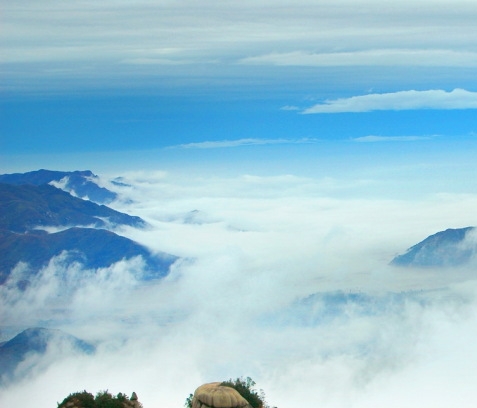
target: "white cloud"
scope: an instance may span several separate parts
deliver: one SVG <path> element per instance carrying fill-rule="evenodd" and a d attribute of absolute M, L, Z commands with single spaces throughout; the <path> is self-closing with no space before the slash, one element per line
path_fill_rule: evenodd
<path fill-rule="evenodd" d="M 205 149 L 226 148 L 246 146 L 260 145 L 283 144 L 307 144 L 314 143 L 318 142 L 318 139 L 309 138 L 295 139 L 270 139 L 248 138 L 232 140 L 210 141 L 183 144 L 175 146 L 171 146 L 170 148 L 197 149 Z"/>
<path fill-rule="evenodd" d="M 300 110 L 300 108 L 296 106 L 288 105 L 282 107 L 279 109 L 286 111 L 295 111 Z"/>
<path fill-rule="evenodd" d="M 205 75 L 209 78 L 245 77 L 244 64 L 258 64 L 292 66 L 379 66 L 387 68 L 391 66 L 454 67 L 476 67 L 477 61 L 474 44 L 476 11 L 472 1 L 448 2 L 437 0 L 415 3 L 403 1 L 392 6 L 376 1 L 342 1 L 340 7 L 328 0 L 317 3 L 309 1 L 276 3 L 268 1 L 243 1 L 239 3 L 205 1 L 198 4 L 141 1 L 133 3 L 105 1 L 99 4 L 82 1 L 66 6 L 50 0 L 39 3 L 31 0 L 18 3 L 4 2 L 2 25 L 5 39 L 2 50 L 3 62 L 8 64 L 7 78 L 75 78 L 79 81 L 108 80 L 118 84 L 126 77 L 137 82 L 140 75 L 151 77 L 192 76 Z M 283 84 L 283 77 L 276 83 Z"/>
<path fill-rule="evenodd" d="M 371 50 L 356 50 L 345 52 L 326 52 L 320 53 L 300 51 L 296 51 L 281 53 L 275 53 L 244 58 L 240 62 L 244 64 L 263 65 L 294 66 L 311 66 L 315 67 L 340 66 L 427 66 L 454 67 L 473 67 L 477 66 L 477 53 L 470 51 L 460 51 L 441 49 L 373 49 Z"/>
<path fill-rule="evenodd" d="M 327 100 L 306 109 L 301 113 L 305 114 L 330 113 L 355 112 L 366 112 L 378 110 L 407 110 L 430 109 L 446 110 L 457 109 L 477 109 L 477 92 L 468 91 L 463 89 L 455 89 L 451 91 L 439 90 L 416 91 L 418 90 L 401 91 L 392 93 L 372 94 L 332 100 Z"/>
<path fill-rule="evenodd" d="M 357 137 L 352 139 L 353 141 L 358 142 L 408 142 L 424 140 L 428 140 L 433 137 L 427 136 L 385 136 L 369 135 L 367 136 Z"/>
<path fill-rule="evenodd" d="M 414 408 L 417 400 L 428 406 L 441 408 L 449 402 L 445 394 L 449 392 L 476 398 L 474 375 L 477 353 L 474 343 L 465 340 L 477 336 L 477 288 L 474 268 L 451 271 L 396 271 L 386 265 L 393 256 L 432 233 L 450 226 L 463 226 L 475 223 L 476 194 L 431 196 L 417 200 L 393 200 L 377 198 L 336 198 L 326 194 L 341 183 L 332 179 L 320 180 L 289 175 L 204 178 L 191 172 L 182 178 L 164 172 L 129 174 L 123 181 L 131 185 L 123 191 L 135 201 L 119 201 L 122 210 L 144 217 L 152 226 L 145 230 L 125 229 L 124 234 L 152 248 L 181 255 L 185 259 L 175 265 L 166 280 L 145 284 L 138 279 L 143 268 L 139 258 L 94 272 L 82 270 L 78 264 L 65 269 L 61 255 L 40 273 L 25 292 L 18 292 L 13 286 L 0 288 L 3 326 L 48 324 L 97 344 L 98 352 L 92 357 L 73 356 L 59 361 L 53 358 L 46 369 L 39 362 L 29 377 L 1 391 L 0 406 L 52 406 L 70 393 L 85 389 L 94 393 L 105 388 L 114 393 L 136 391 L 144 406 L 178 407 L 200 383 L 250 375 L 266 393 L 271 405 L 293 407 L 390 406 Z M 368 307 L 352 302 L 337 307 L 317 301 L 296 307 L 296 302 L 314 293 L 330 292 L 358 293 L 371 297 Z M 211 217 L 211 223 L 187 223 L 182 215 L 195 209 Z M 390 292 L 397 294 L 412 291 L 403 303 L 391 301 L 380 303 Z M 331 313 L 320 319 L 324 309 Z M 21 279 L 22 267 L 15 272 Z"/>

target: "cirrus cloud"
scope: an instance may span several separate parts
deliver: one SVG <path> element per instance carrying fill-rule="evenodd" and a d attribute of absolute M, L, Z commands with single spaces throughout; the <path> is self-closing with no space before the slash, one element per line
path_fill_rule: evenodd
<path fill-rule="evenodd" d="M 419 91 L 415 90 L 401 91 L 391 93 L 373 94 L 328 100 L 310 107 L 302 111 L 303 114 L 328 113 L 363 112 L 367 112 L 379 110 L 407 110 L 430 109 L 448 110 L 459 109 L 477 109 L 477 92 L 468 91 L 464 89 L 455 89 L 449 92 L 442 90 L 435 90 Z"/>
<path fill-rule="evenodd" d="M 379 49 L 357 50 L 342 52 L 326 52 L 320 53 L 300 51 L 282 52 L 278 52 L 262 55 L 244 58 L 239 61 L 243 64 L 258 65 L 297 66 L 312 66 L 316 67 L 331 66 L 440 66 L 445 67 L 449 66 L 470 67 L 477 65 L 477 53 L 470 51 L 463 51 L 444 49 L 435 49 L 431 50 L 423 49 L 396 49 Z"/>
<path fill-rule="evenodd" d="M 371 135 L 366 136 L 358 137 L 352 139 L 353 141 L 358 142 L 407 142 L 423 140 L 427 140 L 431 139 L 431 136 L 385 136 Z"/>
<path fill-rule="evenodd" d="M 319 140 L 311 138 L 291 139 L 272 139 L 250 138 L 242 138 L 244 139 L 230 140 L 208 141 L 196 142 L 171 146 L 171 148 L 196 149 L 203 149 L 226 148 L 246 146 L 259 145 L 282 144 L 306 144 L 315 143 Z"/>

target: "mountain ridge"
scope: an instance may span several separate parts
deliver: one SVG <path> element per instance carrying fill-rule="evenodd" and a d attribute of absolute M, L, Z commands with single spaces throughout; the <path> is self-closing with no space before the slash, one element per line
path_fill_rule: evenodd
<path fill-rule="evenodd" d="M 398 255 L 391 260 L 391 265 L 407 267 L 409 266 L 424 267 L 442 267 L 459 266 L 467 264 L 477 252 L 477 242 L 465 242 L 469 234 L 476 230 L 474 226 L 454 229 L 450 228 L 431 235 L 411 247 L 403 254 Z"/>
<path fill-rule="evenodd" d="M 80 262 L 85 268 L 99 268 L 106 267 L 121 260 L 141 256 L 145 262 L 148 277 L 161 277 L 167 274 L 168 268 L 178 257 L 164 253 L 153 253 L 143 246 L 110 230 L 116 227 L 125 225 L 136 228 L 145 228 L 148 224 L 139 217 L 119 212 L 105 206 L 73 196 L 67 192 L 48 184 L 16 184 L 0 183 L 0 285 L 4 284 L 11 274 L 12 269 L 20 262 L 27 262 L 30 274 L 36 274 L 52 257 L 60 255 L 64 251 L 68 251 L 68 262 Z M 20 287 L 27 287 L 28 278 L 19 283 Z M 49 226 L 60 230 L 56 232 L 48 233 Z"/>
<path fill-rule="evenodd" d="M 70 334 L 58 329 L 52 329 L 40 327 L 33 327 L 26 329 L 19 333 L 9 340 L 0 344 L 0 384 L 11 380 L 20 364 L 28 358 L 35 356 L 42 356 L 52 344 L 61 343 L 64 347 L 56 350 L 61 350 L 65 355 L 65 349 L 71 352 L 89 355 L 92 355 L 95 351 L 95 346 Z M 24 371 L 29 367 L 25 367 Z M 62 356 L 57 355 L 58 358 Z"/>
<path fill-rule="evenodd" d="M 75 196 L 102 204 L 109 204 L 117 198 L 116 193 L 98 185 L 94 180 L 99 180 L 98 176 L 89 170 L 79 171 L 81 170 L 67 172 L 63 171 L 57 171 L 41 169 L 39 170 L 23 173 L 18 173 L 4 174 L 0 175 L 0 183 L 5 183 L 17 185 L 23 185 L 27 184 L 39 186 L 45 184 L 51 184 Z"/>
<path fill-rule="evenodd" d="M 5 183 L 0 183 L 0 228 L 18 232 L 24 232 L 39 227 L 55 226 L 59 227 L 75 225 L 102 227 L 109 225 L 105 220 L 112 224 L 120 224 L 141 228 L 147 226 L 146 222 L 139 217 L 118 212 L 104 205 L 100 205 L 91 201 L 78 198 L 62 190 L 47 184 L 43 184 L 39 186 L 31 185 L 17 185 Z"/>
<path fill-rule="evenodd" d="M 67 250 L 69 262 L 79 262 L 84 268 L 103 268 L 122 260 L 141 256 L 145 262 L 145 266 L 151 277 L 160 277 L 165 275 L 168 268 L 176 259 L 173 255 L 162 253 L 153 255 L 143 246 L 127 238 L 103 229 L 73 227 L 56 233 L 33 232 L 24 234 L 20 234 L 0 229 L 0 249 L 3 254 L 0 258 L 0 285 L 5 283 L 9 276 L 12 269 L 20 262 L 26 262 L 33 273 L 48 264 L 49 260 Z"/>

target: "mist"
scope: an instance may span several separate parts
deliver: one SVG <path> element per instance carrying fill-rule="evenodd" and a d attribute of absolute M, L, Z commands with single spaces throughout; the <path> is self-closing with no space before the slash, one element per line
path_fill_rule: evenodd
<path fill-rule="evenodd" d="M 53 407 L 70 393 L 85 390 L 136 393 L 145 407 L 182 407 L 187 396 L 203 383 L 250 375 L 265 392 L 269 406 L 286 407 L 470 407 L 476 404 L 475 377 L 477 350 L 471 340 L 477 336 L 477 283 L 474 260 L 467 267 L 436 269 L 399 268 L 388 265 L 394 256 L 439 230 L 477 225 L 473 212 L 477 203 L 477 194 L 436 193 L 399 200 L 386 194 L 360 195 L 356 185 L 344 185 L 332 180 L 283 175 L 266 177 L 247 175 L 224 177 L 178 176 L 167 172 L 145 173 L 133 172 L 122 175 L 125 186 L 113 186 L 120 198 L 111 205 L 114 209 L 142 217 L 150 226 L 142 230 L 122 226 L 115 231 L 158 252 L 167 252 L 179 257 L 165 279 L 143 282 L 144 262 L 139 258 L 119 262 L 106 269 L 86 270 L 79 264 L 66 264 L 65 253 L 53 259 L 21 293 L 14 284 L 28 266 L 19 264 L 8 283 L 0 288 L 1 327 L 11 331 L 38 326 L 61 329 L 97 346 L 95 354 L 87 356 L 68 352 L 67 345 L 53 345 L 41 359 L 26 359 L 16 378 L 0 391 L 0 407 Z"/>

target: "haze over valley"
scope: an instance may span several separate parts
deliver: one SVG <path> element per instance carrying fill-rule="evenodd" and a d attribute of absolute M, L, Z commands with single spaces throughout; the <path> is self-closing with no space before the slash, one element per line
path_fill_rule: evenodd
<path fill-rule="evenodd" d="M 135 242 L 152 254 L 174 254 L 169 269 L 151 280 L 143 253 L 99 266 L 84 266 L 87 259 L 62 252 L 34 271 L 23 263 L 18 264 L 0 288 L 3 341 L 26 329 L 44 327 L 69 333 L 95 350 L 84 353 L 53 335 L 41 353 L 26 354 L 13 371 L 3 378 L 2 407 L 20 402 L 27 404 L 33 391 L 45 406 L 79 389 L 135 390 L 145 406 L 177 406 L 201 383 L 239 376 L 252 376 L 265 391 L 271 405 L 294 406 L 297 401 L 324 406 L 365 406 L 370 404 L 411 406 L 415 398 L 437 406 L 446 406 L 449 386 L 464 404 L 473 398 L 472 361 L 476 357 L 472 343 L 465 341 L 475 333 L 476 288 L 474 255 L 456 265 L 390 265 L 394 257 L 434 232 L 470 222 L 468 209 L 475 205 L 476 196 L 436 197 L 411 202 L 404 200 L 338 198 L 321 194 L 319 181 L 291 176 L 273 177 L 240 176 L 235 178 L 175 179 L 164 173 L 132 173 L 123 175 L 120 183 L 110 183 L 116 179 L 98 178 L 98 183 L 118 195 L 110 208 L 143 219 L 143 224 L 110 226 L 115 233 Z M 476 250 L 474 230 L 464 230 L 457 245 Z M 416 381 L 436 391 L 424 399 Z M 436 257 L 447 244 L 445 240 L 434 245 Z M 460 377 L 459 383 L 441 383 L 450 375 Z M 55 225 L 44 225 L 45 234 L 54 235 Z"/>

